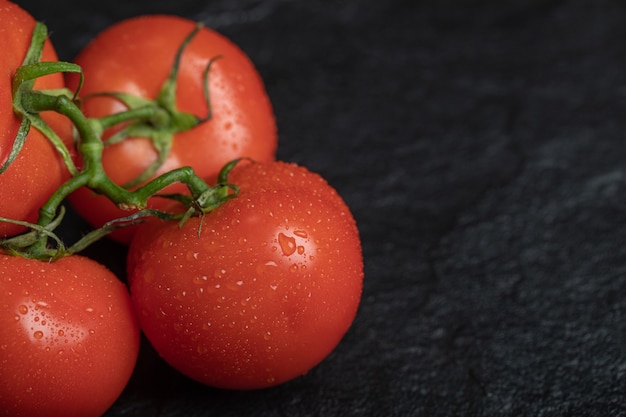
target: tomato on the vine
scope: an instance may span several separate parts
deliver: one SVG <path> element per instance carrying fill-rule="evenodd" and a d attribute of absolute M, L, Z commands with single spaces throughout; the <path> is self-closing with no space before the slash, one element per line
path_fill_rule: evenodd
<path fill-rule="evenodd" d="M 211 62 L 208 85 L 212 117 L 192 129 L 175 134 L 170 152 L 157 174 L 182 166 L 192 166 L 199 177 L 214 181 L 221 167 L 230 160 L 243 156 L 263 161 L 274 160 L 277 144 L 277 134 L 273 110 L 260 75 L 249 58 L 239 47 L 222 35 L 204 26 L 193 38 L 183 52 L 177 80 L 176 103 L 178 109 L 203 118 L 209 110 L 203 91 L 203 70 Z M 176 54 L 184 39 L 195 27 L 196 23 L 180 17 L 165 15 L 149 15 L 124 20 L 103 31 L 76 57 L 75 62 L 83 68 L 85 78 L 80 97 L 106 92 L 124 92 L 148 99 L 155 99 L 169 74 Z M 113 181 L 121 185 L 139 176 L 157 157 L 157 153 L 150 141 L 143 137 L 129 137 L 122 141 L 106 146 L 103 155 L 103 167 Z M 95 195 L 84 187 L 69 197 L 73 207 L 94 226 L 99 226 L 107 221 L 128 215 L 106 199 Z M 87 117 L 102 117 L 126 109 L 119 101 L 110 97 L 93 97 L 84 101 L 82 108 Z M 111 236 L 122 243 L 128 243 L 135 229 L 131 227 L 114 232 Z M 150 208 L 164 208 L 170 201 L 157 198 L 150 200 Z M 166 188 L 167 193 L 182 193 L 186 191 L 180 183 Z M 69 85 L 75 85 L 78 77 L 70 73 L 68 80 Z M 110 137 L 111 129 L 104 132 L 104 138 Z"/>
<path fill-rule="evenodd" d="M 36 223 L 39 209 L 69 175 L 60 156 L 47 138 L 35 128 L 31 128 L 25 143 L 18 156 L 0 176 L 0 217 Z M 2 50 L 0 57 L 0 140 L 0 167 L 7 161 L 20 125 L 20 121 L 12 110 L 12 80 L 15 72 L 21 65 L 28 49 L 35 24 L 34 18 L 26 11 L 10 1 L 0 0 L 0 43 Z M 43 112 L 42 117 L 63 140 L 68 148 L 72 145 L 72 125 L 64 116 L 51 112 Z M 34 89 L 59 89 L 65 86 L 62 74 L 53 74 L 37 79 Z M 14 235 L 24 230 L 24 227 L 6 222 L 0 222 L 0 238 Z M 41 61 L 58 61 L 57 55 L 51 42 L 47 39 L 43 51 Z"/>
<path fill-rule="evenodd" d="M 129 248 L 128 273 L 132 297 L 140 326 L 155 349 L 167 362 L 186 375 L 209 386 L 236 389 L 257 389 L 279 384 L 304 374 L 322 361 L 338 344 L 355 318 L 362 290 L 363 266 L 360 239 L 354 219 L 345 206 L 338 205 L 331 187 L 325 183 L 318 183 L 316 190 L 295 186 L 251 189 L 243 188 L 238 195 L 202 218 L 191 218 L 180 228 L 177 222 L 154 220 L 140 226 Z M 276 169 L 288 184 L 290 169 Z"/>
<path fill-rule="evenodd" d="M 83 256 L 72 255 L 53 262 L 47 262 L 0 254 L 0 393 L 0 416 L 79 417 L 100 416 L 114 403 L 126 385 L 134 369 L 139 347 L 139 330 L 127 288 L 104 266 Z"/>

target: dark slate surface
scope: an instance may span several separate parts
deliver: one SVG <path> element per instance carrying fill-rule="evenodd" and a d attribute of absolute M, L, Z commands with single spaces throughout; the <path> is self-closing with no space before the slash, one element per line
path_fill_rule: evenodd
<path fill-rule="evenodd" d="M 22 0 L 21 4 L 49 26 L 60 56 L 68 61 L 98 30 L 122 18 L 142 13 L 167 12 L 202 20 L 237 42 L 257 64 L 274 104 L 280 132 L 279 158 L 298 162 L 325 176 L 344 195 L 359 223 L 363 241 L 366 275 L 362 305 L 355 323 L 336 351 L 310 374 L 274 389 L 251 392 L 227 392 L 203 387 L 171 371 L 146 344 L 130 386 L 106 416 L 224 416 L 626 416 L 626 300 L 626 170 L 626 3 L 617 0 L 381 1 L 377 2 L 281 0 L 110 2 L 59 0 L 52 3 Z M 86 252 L 123 275 L 123 248 L 104 241 Z M 78 235 L 85 225 L 76 219 L 65 227 L 68 238 Z"/>

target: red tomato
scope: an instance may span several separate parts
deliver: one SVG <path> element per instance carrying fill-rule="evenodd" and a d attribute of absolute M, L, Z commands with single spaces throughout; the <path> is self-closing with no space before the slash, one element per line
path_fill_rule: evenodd
<path fill-rule="evenodd" d="M 160 355 L 175 368 L 190 377 L 210 386 L 234 389 L 258 389 L 279 384 L 304 374 L 319 363 L 336 347 L 354 319 L 362 291 L 363 267 L 360 241 L 354 218 L 325 196 L 322 187 L 316 193 L 306 189 L 294 187 L 273 190 L 245 191 L 204 217 L 199 238 L 200 218 L 192 218 L 179 228 L 178 223 L 154 220 L 140 227 L 130 247 L 128 266 L 131 294 L 141 328 Z"/>
<path fill-rule="evenodd" d="M 213 181 L 223 165 L 236 158 L 244 156 L 263 161 L 274 160 L 277 144 L 277 134 L 273 111 L 262 81 L 253 64 L 240 48 L 213 30 L 204 27 L 188 45 L 182 57 L 176 96 L 178 109 L 202 117 L 208 113 L 203 92 L 203 71 L 208 62 L 218 55 L 223 56 L 211 65 L 209 80 L 209 91 L 213 114 L 212 119 L 188 131 L 176 134 L 170 154 L 157 174 L 182 166 L 191 166 L 200 177 Z M 126 92 L 153 100 L 169 74 L 175 55 L 183 40 L 194 28 L 195 22 L 174 16 L 152 15 L 125 20 L 104 31 L 78 55 L 75 61 L 84 69 L 85 81 L 82 91 L 82 96 L 105 91 Z M 123 184 L 135 178 L 155 160 L 158 155 L 146 138 L 135 137 L 105 148 L 103 159 L 105 171 L 117 184 Z M 101 226 L 105 221 L 129 215 L 104 198 L 96 196 L 87 189 L 82 189 L 70 196 L 70 201 L 79 213 L 95 226 Z M 88 117 L 99 117 L 123 110 L 121 104 L 114 99 L 100 97 L 85 101 L 83 110 Z M 135 228 L 126 228 L 111 235 L 119 241 L 127 244 Z M 163 199 L 152 199 L 151 208 L 163 208 L 171 202 Z M 167 192 L 186 192 L 184 185 L 177 184 L 169 188 Z M 75 85 L 76 77 L 70 74 L 70 84 Z"/>
<path fill-rule="evenodd" d="M 31 128 L 24 146 L 19 155 L 5 172 L 0 175 L 0 216 L 17 220 L 36 222 L 39 209 L 64 180 L 69 179 L 69 174 L 57 152 L 48 140 L 36 128 Z M 35 24 L 35 18 L 15 4 L 5 0 L 0 0 L 0 43 L 2 50 L 0 57 L 0 140 L 0 166 L 7 160 L 20 124 L 19 120 L 12 111 L 12 79 L 15 72 L 21 65 L 28 49 Z M 41 115 L 63 140 L 68 148 L 72 145 L 72 126 L 68 119 L 55 113 L 46 112 Z M 62 88 L 65 86 L 62 74 L 55 74 L 37 79 L 35 89 L 51 89 Z M 21 226 L 0 222 L 0 238 L 17 234 L 25 229 Z M 41 61 L 57 61 L 57 56 L 52 44 L 46 40 Z"/>
<path fill-rule="evenodd" d="M 51 263 L 0 254 L 0 378 L 0 416 L 79 417 L 100 416 L 115 402 L 130 378 L 138 355 L 139 331 L 127 289 L 108 269 L 92 260 L 79 256 L 66 257 Z"/>

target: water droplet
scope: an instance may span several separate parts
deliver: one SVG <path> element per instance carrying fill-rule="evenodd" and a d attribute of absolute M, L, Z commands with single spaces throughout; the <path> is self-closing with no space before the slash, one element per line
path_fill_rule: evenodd
<path fill-rule="evenodd" d="M 258 273 L 262 273 L 266 270 L 265 269 L 269 267 L 270 268 L 276 267 L 279 265 L 274 261 L 270 260 L 258 266 L 257 271 Z"/>
<path fill-rule="evenodd" d="M 85 309 L 86 312 L 91 313 L 95 310 L 91 307 L 89 307 Z"/>
<path fill-rule="evenodd" d="M 296 243 L 294 238 L 286 235 L 282 233 L 278 233 L 278 242 L 284 255 L 289 256 L 295 252 L 296 248 Z"/>
<path fill-rule="evenodd" d="M 60 337 L 64 336 L 65 332 L 62 330 L 58 330 L 57 335 L 58 333 L 59 338 Z"/>
<path fill-rule="evenodd" d="M 42 339 L 43 337 L 44 336 L 42 331 L 35 331 L 33 335 L 34 338 L 38 340 Z"/>
<path fill-rule="evenodd" d="M 289 267 L 289 271 L 292 273 L 294 273 L 298 271 L 298 269 L 299 269 L 297 264 L 293 264 Z"/>
<path fill-rule="evenodd" d="M 271 333 L 272 332 L 268 331 L 263 335 L 264 340 L 268 341 L 271 337 Z"/>
<path fill-rule="evenodd" d="M 28 312 L 28 307 L 25 305 L 20 305 L 18 308 L 19 313 L 22 314 L 27 314 Z"/>
<path fill-rule="evenodd" d="M 308 235 L 306 231 L 300 230 L 296 230 L 292 233 L 297 236 L 303 238 L 308 238 Z"/>
<path fill-rule="evenodd" d="M 206 283 L 208 279 L 209 278 L 205 275 L 201 275 L 203 276 L 195 276 L 193 279 L 194 284 L 198 285 L 202 285 Z"/>
<path fill-rule="evenodd" d="M 297 253 L 301 255 L 304 254 L 305 250 L 304 246 L 298 246 L 297 249 Z"/>
<path fill-rule="evenodd" d="M 173 325 L 174 329 L 177 333 L 181 333 L 183 331 L 184 327 L 184 325 L 183 324 L 179 322 L 175 322 Z"/>
<path fill-rule="evenodd" d="M 145 273 L 143 277 L 143 278 L 146 283 L 150 283 L 154 281 L 155 277 L 155 275 L 154 270 L 150 269 L 148 269 Z"/>

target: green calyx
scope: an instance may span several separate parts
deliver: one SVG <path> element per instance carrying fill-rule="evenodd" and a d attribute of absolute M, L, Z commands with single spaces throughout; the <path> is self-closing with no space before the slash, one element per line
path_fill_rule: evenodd
<path fill-rule="evenodd" d="M 21 124 L 8 158 L 0 168 L 0 177 L 20 153 L 31 128 L 39 129 L 53 144 L 71 175 L 40 208 L 37 224 L 0 217 L 0 221 L 24 226 L 29 230 L 21 235 L 0 239 L 0 249 L 5 253 L 49 261 L 77 253 L 113 230 L 145 221 L 149 216 L 183 223 L 193 216 L 203 216 L 238 194 L 238 187 L 228 183 L 228 174 L 239 160 L 226 164 L 220 174 L 216 185 L 210 186 L 189 167 L 177 168 L 155 177 L 156 172 L 166 158 L 175 134 L 190 129 L 212 117 L 208 91 L 208 73 L 214 59 L 209 62 L 203 74 L 204 94 L 209 110 L 205 118 L 178 111 L 175 104 L 176 83 L 182 52 L 201 27 L 197 26 L 181 45 L 169 76 L 156 100 L 152 101 L 122 93 L 104 93 L 120 100 L 127 106 L 127 110 L 99 119 L 88 118 L 82 113 L 77 98 L 83 78 L 82 70 L 78 65 L 64 62 L 39 62 L 48 32 L 43 24 L 37 22 L 32 38 L 31 44 L 22 66 L 16 70 L 13 81 L 13 109 Z M 120 207 L 137 211 L 126 217 L 114 220 L 92 231 L 70 246 L 66 246 L 53 231 L 61 223 L 65 212 L 62 204 L 69 194 L 81 187 L 86 187 L 106 197 Z M 160 156 L 143 174 L 124 186 L 117 185 L 105 173 L 102 163 L 102 153 L 105 146 L 132 136 L 143 136 L 151 138 Z M 80 168 L 74 164 L 69 150 L 59 136 L 39 115 L 44 111 L 52 111 L 65 116 L 71 121 L 77 133 L 74 150 L 79 153 L 83 162 Z M 71 72 L 80 74 L 80 84 L 76 93 L 68 90 L 33 90 L 35 80 L 42 76 L 61 72 Z M 155 196 L 172 199 L 182 204 L 186 210 L 172 213 L 148 209 L 148 200 Z M 189 194 L 158 194 L 164 189 L 177 181 L 187 186 Z M 123 126 L 119 132 L 104 142 L 101 135 L 106 128 Z"/>
<path fill-rule="evenodd" d="M 96 119 L 92 122 L 99 124 L 102 130 L 123 122 L 132 121 L 105 141 L 105 145 L 110 145 L 124 140 L 129 137 L 143 137 L 149 139 L 157 152 L 157 158 L 137 177 L 122 186 L 126 188 L 133 188 L 153 177 L 169 155 L 174 137 L 178 133 L 192 129 L 202 123 L 211 119 L 212 113 L 208 85 L 208 78 L 211 65 L 221 57 L 216 57 L 210 60 L 203 73 L 203 91 L 208 110 L 207 115 L 201 118 L 195 115 L 178 110 L 176 103 L 177 80 L 183 52 L 202 27 L 199 23 L 194 29 L 183 41 L 177 52 L 170 72 L 155 100 L 148 99 L 120 92 L 105 92 L 89 96 L 82 100 L 87 100 L 92 97 L 110 97 L 119 101 L 126 107 L 127 111 Z"/>

